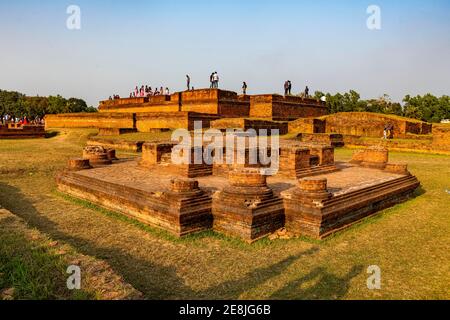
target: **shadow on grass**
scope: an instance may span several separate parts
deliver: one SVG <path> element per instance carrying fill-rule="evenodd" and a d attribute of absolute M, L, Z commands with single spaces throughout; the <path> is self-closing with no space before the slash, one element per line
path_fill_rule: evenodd
<path fill-rule="evenodd" d="M 47 139 L 55 137 L 59 135 L 59 132 L 57 131 L 46 131 L 45 134 L 45 138 L 47 138 Z"/>
<path fill-rule="evenodd" d="M 325 268 L 319 267 L 315 269 L 305 276 L 299 278 L 289 283 L 279 290 L 273 293 L 270 297 L 270 299 L 308 300 L 318 299 L 323 300 L 329 300 L 342 299 L 349 290 L 351 280 L 360 274 L 363 270 L 363 266 L 358 265 L 352 267 L 350 271 L 342 277 L 340 277 L 328 272 Z M 306 285 L 310 282 L 315 282 L 311 287 Z"/>
<path fill-rule="evenodd" d="M 8 197 L 0 197 L 4 207 L 17 214 L 28 222 L 30 226 L 35 227 L 46 233 L 56 240 L 64 241 L 77 249 L 81 253 L 101 259 L 106 260 L 116 272 L 122 275 L 125 280 L 143 293 L 147 299 L 237 299 L 245 292 L 259 286 L 270 279 L 279 276 L 292 264 L 305 256 L 311 255 L 318 251 L 317 247 L 288 257 L 271 265 L 251 270 L 241 269 L 236 279 L 229 280 L 203 290 L 195 290 L 185 284 L 185 280 L 179 276 L 176 267 L 164 265 L 132 255 L 122 248 L 100 245 L 93 240 L 78 237 L 60 230 L 58 225 L 39 212 L 27 198 L 17 188 L 0 183 L 0 193 Z M 207 271 L 207 265 L 204 270 Z"/>

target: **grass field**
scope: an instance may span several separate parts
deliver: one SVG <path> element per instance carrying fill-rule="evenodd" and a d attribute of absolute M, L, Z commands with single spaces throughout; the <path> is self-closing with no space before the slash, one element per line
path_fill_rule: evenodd
<path fill-rule="evenodd" d="M 210 232 L 182 239 L 175 239 L 164 232 L 151 228 L 90 204 L 61 195 L 55 191 L 54 174 L 65 165 L 68 158 L 81 155 L 81 149 L 92 130 L 64 130 L 57 136 L 42 140 L 0 141 L 0 205 L 24 219 L 31 228 L 35 228 L 55 240 L 69 245 L 81 253 L 107 262 L 115 272 L 149 299 L 450 299 L 450 156 L 391 152 L 391 160 L 410 163 L 410 171 L 422 181 L 422 188 L 412 200 L 385 211 L 322 242 L 305 239 L 279 240 L 273 241 L 263 240 L 251 245 Z M 34 257 L 27 252 L 27 245 L 20 245 L 21 241 L 9 232 L 7 240 L 0 243 L 1 263 L 10 264 L 12 247 L 19 245 L 24 249 L 14 255 L 21 257 Z M 368 277 L 367 268 L 374 264 L 381 268 L 382 286 L 380 290 L 368 290 L 366 283 Z M 48 286 L 50 292 L 36 298 L 54 297 L 71 298 L 58 292 L 62 289 Z M 353 151 L 340 148 L 336 153 L 337 160 L 349 160 Z M 51 272 L 44 272 L 38 276 L 51 277 Z M 6 234 L 7 226 L 2 224 L 2 233 Z"/>

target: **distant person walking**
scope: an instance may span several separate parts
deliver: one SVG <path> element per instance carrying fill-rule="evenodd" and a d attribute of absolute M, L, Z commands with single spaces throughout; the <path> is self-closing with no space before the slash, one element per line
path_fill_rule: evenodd
<path fill-rule="evenodd" d="M 247 89 L 247 85 L 245 81 L 244 81 L 242 86 L 243 94 L 244 95 L 246 95 Z"/>
<path fill-rule="evenodd" d="M 190 88 L 190 76 L 188 75 L 186 75 L 186 79 L 187 89 L 189 92 Z"/>
<path fill-rule="evenodd" d="M 289 85 L 288 81 L 285 81 L 284 86 L 284 94 L 285 96 L 288 95 Z"/>
<path fill-rule="evenodd" d="M 304 92 L 305 96 L 305 98 L 308 98 L 309 96 L 309 89 L 307 85 Z"/>
<path fill-rule="evenodd" d="M 291 95 L 292 84 L 290 80 L 288 80 L 288 95 Z"/>

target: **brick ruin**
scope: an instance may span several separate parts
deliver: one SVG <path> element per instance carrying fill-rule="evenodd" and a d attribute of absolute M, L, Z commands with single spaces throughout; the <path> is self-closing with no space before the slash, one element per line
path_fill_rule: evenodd
<path fill-rule="evenodd" d="M 433 146 L 434 146 L 442 150 L 445 150 L 450 151 L 450 126 L 446 126 L 443 125 L 439 126 L 433 127 Z"/>
<path fill-rule="evenodd" d="M 136 159 L 117 159 L 111 150 L 100 146 L 89 146 L 84 149 L 83 157 L 70 160 L 67 169 L 59 173 L 56 179 L 60 191 L 121 213 L 155 227 L 161 228 L 177 236 L 181 236 L 210 229 L 251 242 L 266 236 L 283 227 L 295 234 L 321 239 L 378 211 L 406 200 L 421 183 L 408 172 L 406 164 L 389 163 L 387 150 L 382 148 L 372 148 L 356 153 L 350 163 L 334 162 L 334 148 L 330 146 L 282 140 L 279 149 L 279 171 L 273 176 L 262 175 L 263 165 L 254 165 L 248 161 L 249 148 L 245 147 L 244 163 L 223 163 L 173 164 L 171 157 L 175 142 L 147 143 L 143 145 L 142 156 Z M 271 145 L 267 152 L 275 152 Z M 208 146 L 202 145 L 202 151 Z"/>
<path fill-rule="evenodd" d="M 428 135 L 432 133 L 432 125 L 418 120 L 396 116 L 365 112 L 344 112 L 318 117 L 314 117 L 303 119 L 298 119 L 289 123 L 289 132 L 295 132 L 313 134 L 339 134 L 347 136 L 357 136 L 378 138 L 383 137 L 384 128 L 389 124 L 393 126 L 391 137 L 400 138 L 408 138 L 414 135 Z"/>
<path fill-rule="evenodd" d="M 46 115 L 46 128 L 99 128 L 98 137 L 114 136 L 132 132 L 150 132 L 180 129 L 194 130 L 194 123 L 202 122 L 202 129 L 212 128 L 224 131 L 228 129 L 244 130 L 253 129 L 259 134 L 276 129 L 282 135 L 289 134 L 306 143 L 324 143 L 339 148 L 346 144 L 364 146 L 374 144 L 365 138 L 382 138 L 385 126 L 392 125 L 391 138 L 396 138 L 397 143 L 391 143 L 390 148 L 396 147 L 432 151 L 448 150 L 447 145 L 440 142 L 441 131 L 436 126 L 436 142 L 432 134 L 433 125 L 427 123 L 398 116 L 364 112 L 347 112 L 328 115 L 327 106 L 323 101 L 295 96 L 283 96 L 275 94 L 247 95 L 239 95 L 235 92 L 217 89 L 200 89 L 191 91 L 177 92 L 171 95 L 152 96 L 137 98 L 126 98 L 101 101 L 97 113 Z M 140 150 L 140 145 L 130 146 L 125 142 L 123 148 Z M 414 143 L 417 139 L 426 141 L 426 143 Z"/>
<path fill-rule="evenodd" d="M 148 132 L 155 130 L 184 128 L 190 130 L 194 127 L 194 121 L 202 121 L 205 128 L 209 127 L 214 120 L 233 118 L 259 118 L 251 120 L 257 128 L 279 128 L 283 133 L 287 133 L 287 124 L 278 123 L 277 121 L 289 121 L 304 117 L 319 117 L 327 114 L 327 108 L 324 102 L 292 96 L 270 95 L 239 95 L 235 92 L 216 89 L 201 89 L 189 91 L 178 92 L 171 95 L 153 96 L 138 98 L 128 98 L 100 101 L 99 112 L 95 114 L 89 113 L 46 115 L 46 128 L 70 127 L 87 128 L 99 128 L 101 134 L 106 135 L 126 133 L 131 131 Z"/>
<path fill-rule="evenodd" d="M 9 123 L 4 125 L 0 124 L 0 139 L 24 139 L 45 138 L 45 130 L 44 126 L 36 125 L 21 125 Z"/>
<path fill-rule="evenodd" d="M 60 191 L 116 211 L 152 226 L 161 228 L 177 236 L 182 236 L 206 230 L 213 230 L 251 242 L 271 234 L 284 227 L 291 233 L 321 239 L 385 208 L 407 200 L 421 183 L 409 173 L 406 164 L 389 163 L 388 149 L 377 146 L 356 152 L 350 162 L 335 162 L 334 147 L 343 145 L 345 134 L 360 134 L 381 137 L 386 123 L 394 124 L 394 135 L 429 134 L 431 129 L 428 124 L 401 118 L 362 113 L 337 114 L 328 116 L 325 102 L 290 96 L 269 95 L 243 96 L 233 92 L 215 89 L 204 89 L 174 93 L 169 96 L 107 100 L 100 102 L 99 113 L 46 116 L 47 127 L 98 127 L 101 135 L 111 135 L 136 131 L 143 132 L 184 128 L 192 132 L 195 121 L 202 121 L 202 129 L 212 128 L 225 140 L 232 131 L 233 142 L 244 139 L 244 147 L 229 154 L 221 149 L 210 150 L 204 139 L 200 145 L 184 148 L 190 164 L 175 164 L 172 157 L 180 142 L 168 141 L 126 143 L 127 150 L 143 152 L 137 159 L 117 159 L 114 150 L 118 142 L 112 141 L 91 140 L 80 157 L 69 161 L 67 169 L 58 174 L 57 183 Z M 297 140 L 281 140 L 280 145 L 269 145 L 265 153 L 279 155 L 276 173 L 268 176 L 262 174 L 273 164 L 256 164 L 250 160 L 262 150 L 249 142 L 247 134 L 250 128 L 259 136 L 270 134 L 270 129 L 278 129 L 281 135 L 288 133 L 298 133 Z M 229 162 L 195 160 L 195 150 L 204 153 L 224 151 Z M 443 131 L 439 141 L 447 139 L 447 133 Z"/>

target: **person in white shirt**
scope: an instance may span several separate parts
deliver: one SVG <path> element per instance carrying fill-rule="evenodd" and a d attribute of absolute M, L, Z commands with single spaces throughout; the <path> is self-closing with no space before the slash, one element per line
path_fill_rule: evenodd
<path fill-rule="evenodd" d="M 218 88 L 219 78 L 219 77 L 217 72 L 216 71 L 213 75 L 213 87 L 217 89 Z"/>

